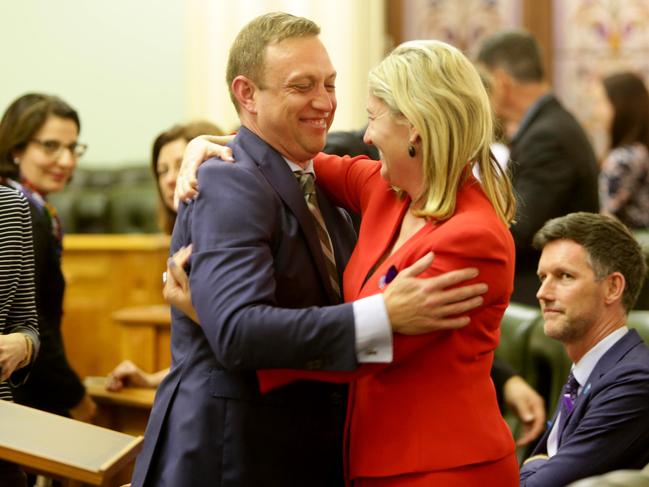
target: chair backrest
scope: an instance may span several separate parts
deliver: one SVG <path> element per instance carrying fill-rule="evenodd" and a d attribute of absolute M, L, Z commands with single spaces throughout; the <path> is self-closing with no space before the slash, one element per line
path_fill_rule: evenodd
<path fill-rule="evenodd" d="M 153 183 L 146 183 L 137 185 L 114 188 L 109 192 L 108 222 L 109 232 L 114 233 L 155 233 L 159 231 L 156 219 L 156 207 L 158 199 L 157 191 Z"/>
<path fill-rule="evenodd" d="M 532 331 L 535 327 L 542 326 L 542 319 L 540 309 L 517 303 L 510 303 L 501 321 L 501 333 L 499 345 L 495 352 L 496 357 L 509 364 L 523 377 L 527 377 L 529 365 L 527 358 L 529 351 L 529 344 Z M 514 436 L 518 436 L 522 427 L 521 423 L 513 412 L 505 411 L 504 417 Z M 525 458 L 528 452 L 526 447 L 520 447 L 516 449 L 519 462 Z"/>
<path fill-rule="evenodd" d="M 540 309 L 517 303 L 510 303 L 504 314 L 501 324 L 501 331 L 500 342 L 495 354 L 498 358 L 506 362 L 514 368 L 521 376 L 525 377 L 528 373 L 527 369 L 529 365 L 526 359 L 529 352 L 529 342 L 532 331 L 542 319 Z"/>
<path fill-rule="evenodd" d="M 553 411 L 570 370 L 571 362 L 565 351 L 563 344 L 557 340 L 545 336 L 542 318 L 533 329 L 530 337 L 529 354 L 527 358 L 528 366 L 526 378 L 530 384 L 545 398 L 547 410 Z"/>

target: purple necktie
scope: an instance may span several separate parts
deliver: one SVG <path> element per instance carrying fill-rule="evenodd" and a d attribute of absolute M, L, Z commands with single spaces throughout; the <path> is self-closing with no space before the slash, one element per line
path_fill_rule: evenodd
<path fill-rule="evenodd" d="M 561 438 L 566 422 L 568 416 L 573 411 L 579 388 L 579 383 L 576 379 L 571 371 L 561 393 L 560 406 L 561 415 L 557 433 L 557 437 L 560 443 Z"/>

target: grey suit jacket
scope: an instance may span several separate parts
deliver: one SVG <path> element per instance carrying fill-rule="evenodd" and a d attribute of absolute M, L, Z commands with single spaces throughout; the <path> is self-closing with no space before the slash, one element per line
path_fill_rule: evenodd
<path fill-rule="evenodd" d="M 264 396 L 259 395 L 256 368 L 307 368 L 345 371 L 357 367 L 352 304 L 340 304 L 330 287 L 321 250 L 311 216 L 295 178 L 279 154 L 246 128 L 242 128 L 232 144 L 236 164 L 213 159 L 202 164 L 198 177 L 200 194 L 196 201 L 180 209 L 172 241 L 172 253 L 182 245 L 193 244 L 190 272 L 192 299 L 201 323 L 200 327 L 176 310 L 172 311 L 172 371 L 159 388 L 133 478 L 133 486 L 330 486 L 342 483 L 342 437 L 346 398 L 346 386 L 304 381 L 283 388 Z M 317 197 L 332 240 L 339 270 L 343 269 L 356 241 L 346 213 L 332 206 L 322 194 Z"/>

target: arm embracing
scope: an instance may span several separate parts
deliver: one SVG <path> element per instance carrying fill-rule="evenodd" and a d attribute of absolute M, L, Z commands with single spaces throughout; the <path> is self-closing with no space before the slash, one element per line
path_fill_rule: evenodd
<path fill-rule="evenodd" d="M 368 159 L 364 156 L 352 158 L 348 156 L 343 157 L 321 153 L 313 159 L 317 185 L 325 190 L 336 206 L 342 207 L 360 215 L 364 200 L 370 195 L 365 195 L 363 191 L 365 184 L 380 168 L 380 163 Z"/>
<path fill-rule="evenodd" d="M 425 293 L 423 297 L 419 294 L 418 302 L 408 306 L 415 323 L 419 312 L 428 313 L 434 308 L 441 316 L 457 315 L 466 312 L 455 307 L 465 298 L 460 297 L 454 302 L 447 299 L 448 295 L 459 290 L 455 285 L 449 286 L 449 278 L 453 275 L 455 270 L 470 267 L 479 269 L 480 274 L 474 273 L 474 278 L 462 282 L 462 286 L 479 282 L 486 282 L 488 287 L 483 306 L 468 313 L 471 318 L 471 326 L 483 327 L 484 316 L 489 316 L 498 323 L 507 304 L 511 288 L 512 273 L 509 259 L 513 262 L 512 250 L 507 251 L 496 242 L 490 250 L 486 250 L 476 243 L 474 250 L 459 242 L 465 240 L 466 233 L 446 239 L 442 238 L 435 246 L 435 258 L 429 268 L 417 277 L 405 276 L 406 272 L 400 272 L 396 279 L 386 288 L 384 296 L 389 303 L 391 294 L 397 296 L 415 280 L 425 284 L 421 289 Z M 367 374 L 373 373 L 392 364 L 366 364 L 351 372 L 285 371 L 258 371 L 262 385 L 262 390 L 266 391 L 285 384 L 297 379 L 308 379 L 335 382 L 349 382 Z M 395 333 L 393 343 L 394 351 L 392 363 L 399 363 L 451 333 L 448 328 L 458 328 L 454 326 L 414 336 Z M 408 266 L 421 255 L 417 254 L 403 264 Z M 470 234 L 474 227 L 466 226 Z M 484 234 L 481 243 L 489 239 Z M 479 299 L 482 304 L 483 297 L 473 298 Z M 466 240 L 476 242 L 476 238 Z M 486 290 L 487 286 L 479 285 Z M 487 333 L 495 333 L 494 329 Z M 425 253 L 426 248 L 420 250 Z"/>
<path fill-rule="evenodd" d="M 210 161 L 201 166 L 198 180 L 203 190 L 193 204 L 191 223 L 193 251 L 190 273 L 192 300 L 202 327 L 218 361 L 227 369 L 253 369 L 275 367 L 305 367 L 317 360 L 325 368 L 340 370 L 356 367 L 352 307 L 346 304 L 323 308 L 285 309 L 276 307 L 276 237 L 285 216 L 279 199 L 262 177 L 241 165 Z"/>

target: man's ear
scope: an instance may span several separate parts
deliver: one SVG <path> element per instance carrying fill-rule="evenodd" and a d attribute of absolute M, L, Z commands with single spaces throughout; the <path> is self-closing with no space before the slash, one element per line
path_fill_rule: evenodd
<path fill-rule="evenodd" d="M 626 285 L 625 277 L 619 272 L 615 272 L 606 277 L 605 296 L 605 303 L 608 305 L 621 300 L 623 296 Z"/>
<path fill-rule="evenodd" d="M 233 93 L 239 104 L 240 108 L 252 114 L 257 114 L 255 95 L 257 88 L 253 81 L 242 75 L 238 75 L 232 82 L 231 88 Z"/>

